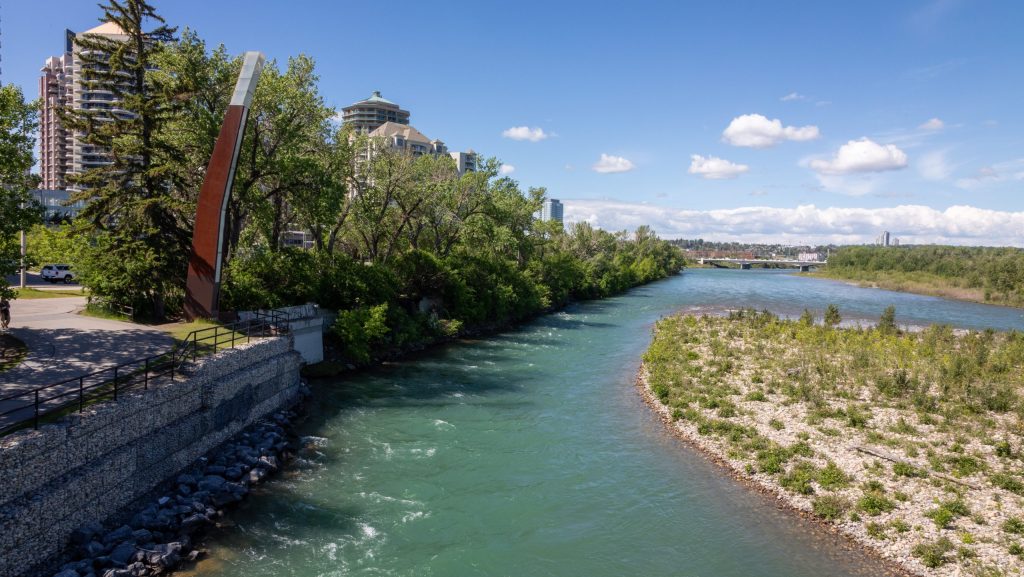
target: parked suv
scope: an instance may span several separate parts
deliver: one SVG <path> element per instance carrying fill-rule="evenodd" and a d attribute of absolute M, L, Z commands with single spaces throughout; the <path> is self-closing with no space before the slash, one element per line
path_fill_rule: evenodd
<path fill-rule="evenodd" d="M 48 264 L 43 267 L 41 271 L 41 278 L 52 283 L 56 283 L 62 280 L 66 285 L 71 283 L 75 280 L 75 275 L 70 265 L 64 264 Z"/>

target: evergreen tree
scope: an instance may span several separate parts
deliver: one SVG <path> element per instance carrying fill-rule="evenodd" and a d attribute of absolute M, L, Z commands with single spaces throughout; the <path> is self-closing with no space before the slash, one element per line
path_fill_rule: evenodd
<path fill-rule="evenodd" d="M 841 322 L 841 316 L 838 307 L 834 304 L 829 304 L 824 315 L 824 322 L 826 326 L 833 327 L 837 325 Z"/>
<path fill-rule="evenodd" d="M 881 332 L 889 334 L 897 332 L 897 327 L 895 319 L 895 306 L 890 305 L 883 311 L 878 324 L 878 328 Z"/>
<path fill-rule="evenodd" d="M 93 245 L 104 254 L 84 254 L 82 281 L 99 296 L 146 309 L 157 318 L 164 318 L 167 299 L 181 295 L 191 239 L 190 222 L 191 208 L 174 184 L 174 168 L 181 154 L 161 133 L 179 105 L 175 96 L 151 74 L 158 56 L 174 38 L 174 32 L 145 0 L 107 0 L 101 20 L 119 26 L 123 35 L 86 34 L 76 39 L 76 56 L 81 66 L 83 82 L 88 90 L 111 92 L 116 105 L 110 110 L 68 110 L 63 113 L 70 127 L 83 134 L 83 143 L 96 147 L 109 156 L 109 164 L 76 175 L 71 182 L 80 189 L 72 198 L 88 202 L 81 214 L 85 227 L 103 238 Z"/>
<path fill-rule="evenodd" d="M 0 297 L 13 298 L 14 294 L 6 282 L 6 277 L 20 269 L 20 246 L 18 231 L 27 229 L 33 224 L 40 221 L 40 211 L 28 192 L 35 184 L 35 178 L 28 173 L 33 164 L 34 135 L 37 125 L 37 106 L 32 103 L 26 103 L 22 93 L 16 86 L 0 86 Z"/>

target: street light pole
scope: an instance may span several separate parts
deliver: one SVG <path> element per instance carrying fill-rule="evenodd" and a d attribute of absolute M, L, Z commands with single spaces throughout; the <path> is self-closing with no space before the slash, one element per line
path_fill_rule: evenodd
<path fill-rule="evenodd" d="M 20 289 L 26 289 L 26 252 L 27 244 L 25 231 L 21 229 L 20 234 L 21 263 L 20 274 Z"/>

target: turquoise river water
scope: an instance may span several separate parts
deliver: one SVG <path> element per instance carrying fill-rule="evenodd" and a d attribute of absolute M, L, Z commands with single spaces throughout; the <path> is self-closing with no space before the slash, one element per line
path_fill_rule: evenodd
<path fill-rule="evenodd" d="M 746 489 L 669 434 L 640 399 L 633 384 L 640 357 L 649 343 L 651 325 L 660 317 L 681 310 L 714 312 L 737 307 L 765 308 L 788 316 L 836 302 L 846 320 L 869 322 L 894 303 L 900 324 L 946 323 L 971 328 L 1023 329 L 1024 311 L 863 288 L 773 271 L 694 270 L 605 301 L 578 304 L 496 337 L 447 346 L 395 363 L 314 386 L 315 402 L 303 429 L 319 450 L 257 493 L 230 517 L 234 525 L 211 537 L 210 556 L 194 572 L 220 576 L 616 576 L 785 577 L 885 575 L 881 565 L 809 522 L 776 508 L 771 500 Z"/>

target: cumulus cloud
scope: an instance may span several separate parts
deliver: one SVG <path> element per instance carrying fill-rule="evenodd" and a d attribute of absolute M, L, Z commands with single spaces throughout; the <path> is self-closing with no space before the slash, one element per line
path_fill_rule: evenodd
<path fill-rule="evenodd" d="M 595 172 L 602 173 L 618 173 L 627 172 L 632 170 L 636 167 L 631 161 L 623 157 L 610 155 L 602 153 L 600 159 L 591 167 Z"/>
<path fill-rule="evenodd" d="M 935 117 L 930 119 L 918 126 L 919 129 L 923 130 L 934 131 L 938 131 L 943 129 L 945 125 L 941 119 Z"/>
<path fill-rule="evenodd" d="M 878 172 L 901 169 L 907 166 L 908 162 L 907 155 L 893 144 L 881 145 L 865 137 L 858 140 L 852 140 L 841 146 L 833 158 L 828 160 L 820 159 L 813 159 L 808 163 L 811 168 L 820 174 L 829 175 L 841 175 L 855 173 Z"/>
<path fill-rule="evenodd" d="M 905 243 L 934 243 L 970 245 L 1024 246 L 1024 212 L 997 211 L 967 206 L 954 206 L 941 210 L 919 205 L 904 205 L 886 208 L 819 208 L 813 205 L 804 205 L 791 208 L 750 207 L 702 211 L 669 208 L 652 205 L 596 200 L 576 200 L 565 205 L 566 222 L 586 221 L 605 230 L 631 230 L 642 224 L 650 225 L 664 238 L 706 238 L 725 241 L 853 244 L 872 242 L 881 230 L 890 230 Z"/>
<path fill-rule="evenodd" d="M 499 173 L 504 176 L 512 174 L 516 170 L 515 166 L 508 164 L 502 164 L 499 169 Z"/>
<path fill-rule="evenodd" d="M 793 141 L 805 141 L 819 138 L 820 134 L 818 128 L 812 125 L 800 127 L 784 126 L 779 119 L 769 119 L 759 114 L 740 115 L 733 119 L 723 133 L 722 137 L 724 141 L 735 146 L 758 148 L 767 148 L 788 140 Z"/>
<path fill-rule="evenodd" d="M 729 179 L 734 178 L 748 171 L 750 166 L 734 163 L 730 161 L 716 157 L 706 157 L 696 154 L 691 156 L 691 163 L 688 173 L 698 175 L 706 179 Z"/>
<path fill-rule="evenodd" d="M 781 101 L 791 101 L 806 100 L 806 96 L 796 92 L 792 92 L 780 98 Z"/>
<path fill-rule="evenodd" d="M 549 138 L 550 134 L 545 132 L 542 128 L 538 127 L 520 126 L 516 126 L 503 131 L 501 136 L 514 140 L 536 142 Z"/>

